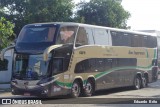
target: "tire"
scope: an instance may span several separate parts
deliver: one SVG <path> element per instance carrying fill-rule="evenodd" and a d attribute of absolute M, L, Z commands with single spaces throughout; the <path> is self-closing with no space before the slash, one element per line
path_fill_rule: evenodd
<path fill-rule="evenodd" d="M 140 89 L 141 87 L 141 82 L 142 84 L 141 79 L 139 76 L 136 76 L 134 80 L 134 84 L 133 88 L 136 90 Z"/>
<path fill-rule="evenodd" d="M 12 95 L 17 95 L 16 92 L 11 92 Z"/>
<path fill-rule="evenodd" d="M 94 83 L 90 80 L 89 79 L 86 83 L 84 90 L 83 96 L 87 97 L 92 96 L 92 95 L 94 92 Z"/>
<path fill-rule="evenodd" d="M 11 94 L 14 95 L 19 95 L 16 90 L 11 88 Z"/>
<path fill-rule="evenodd" d="M 147 77 L 143 77 L 142 80 L 141 88 L 144 88 L 148 86 Z"/>
<path fill-rule="evenodd" d="M 71 89 L 71 97 L 76 98 L 80 96 L 81 92 L 81 87 L 79 82 L 78 81 L 74 81 Z"/>

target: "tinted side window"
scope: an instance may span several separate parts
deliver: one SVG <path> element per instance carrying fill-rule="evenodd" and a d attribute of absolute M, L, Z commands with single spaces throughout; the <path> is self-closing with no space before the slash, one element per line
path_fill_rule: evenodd
<path fill-rule="evenodd" d="M 154 45 L 153 46 L 154 48 L 158 46 L 157 39 L 157 37 L 153 37 L 153 43 Z"/>
<path fill-rule="evenodd" d="M 99 72 L 103 72 L 104 71 L 105 61 L 103 58 L 99 58 L 99 60 L 97 57 L 96 62 L 96 69 L 97 67 L 96 71 Z"/>
<path fill-rule="evenodd" d="M 110 69 L 112 65 L 111 66 L 112 60 L 111 59 L 103 58 L 94 58 L 90 59 L 87 59 L 77 63 L 75 69 L 75 73 L 81 73 L 96 72 L 103 72 Z"/>
<path fill-rule="evenodd" d="M 52 75 L 53 75 L 63 72 L 63 59 L 61 58 L 53 58 L 53 59 L 52 63 L 53 61 L 52 66 Z"/>
<path fill-rule="evenodd" d="M 90 70 L 89 60 L 87 59 L 88 60 L 84 60 L 76 64 L 75 71 L 75 73 L 80 73 L 89 72 Z"/>
<path fill-rule="evenodd" d="M 113 46 L 130 46 L 130 41 L 131 43 L 130 39 L 130 36 L 127 34 L 122 33 L 124 32 L 119 32 L 111 31 L 112 41 Z"/>
<path fill-rule="evenodd" d="M 94 34 L 95 44 L 102 45 L 108 45 L 109 43 L 108 34 L 106 29 L 102 29 L 98 28 L 94 30 Z"/>
<path fill-rule="evenodd" d="M 94 57 L 93 59 L 89 59 L 89 63 L 91 71 L 92 72 L 96 71 L 96 61 Z"/>
<path fill-rule="evenodd" d="M 117 58 L 117 66 L 120 66 L 118 67 L 123 66 L 136 66 L 137 61 L 135 60 L 137 59 L 131 58 Z"/>
<path fill-rule="evenodd" d="M 112 45 L 115 46 L 119 46 L 120 44 L 120 38 L 117 34 L 117 32 L 111 31 L 112 41 Z"/>
<path fill-rule="evenodd" d="M 91 28 L 85 28 L 86 30 L 88 40 L 88 44 L 93 45 L 94 43 L 93 32 Z"/>
<path fill-rule="evenodd" d="M 148 41 L 147 41 L 149 49 L 150 48 L 155 48 L 157 46 L 157 42 L 156 37 L 148 36 Z"/>
<path fill-rule="evenodd" d="M 134 47 L 142 47 L 142 39 L 140 35 L 133 34 L 132 41 L 132 42 L 131 46 Z"/>
<path fill-rule="evenodd" d="M 121 33 L 123 34 L 119 36 L 121 36 L 121 43 L 122 45 L 120 46 L 131 46 L 131 35 L 126 33 Z"/>
<path fill-rule="evenodd" d="M 84 45 L 88 45 L 88 39 L 86 29 L 84 27 L 80 27 L 77 34 L 76 43 L 75 45 L 78 46 Z"/>
<path fill-rule="evenodd" d="M 8 60 L 4 59 L 3 62 L 1 59 L 0 62 L 0 71 L 3 71 L 8 70 Z"/>
<path fill-rule="evenodd" d="M 144 36 L 140 36 L 142 37 L 142 42 L 141 40 L 142 44 L 142 47 L 147 47 L 147 36 L 143 35 Z"/>
<path fill-rule="evenodd" d="M 134 47 L 137 47 L 138 41 L 138 36 L 136 35 L 135 34 L 132 38 L 132 45 L 130 46 Z"/>
<path fill-rule="evenodd" d="M 144 38 L 140 35 L 138 35 L 138 47 L 143 47 L 142 43 L 143 39 Z"/>

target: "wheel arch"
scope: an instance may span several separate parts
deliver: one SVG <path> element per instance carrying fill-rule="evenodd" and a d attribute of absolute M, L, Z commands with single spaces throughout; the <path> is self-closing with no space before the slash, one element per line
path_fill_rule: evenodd
<path fill-rule="evenodd" d="M 135 77 L 138 76 L 142 79 L 142 73 L 141 72 L 137 72 L 135 76 Z"/>

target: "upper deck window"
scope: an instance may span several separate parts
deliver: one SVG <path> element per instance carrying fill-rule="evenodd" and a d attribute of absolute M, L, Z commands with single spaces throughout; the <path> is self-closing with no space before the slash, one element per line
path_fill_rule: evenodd
<path fill-rule="evenodd" d="M 52 42 L 54 37 L 56 28 L 54 27 L 27 27 L 23 29 L 20 34 L 17 42 Z"/>
<path fill-rule="evenodd" d="M 65 27 L 61 27 L 61 28 L 58 35 L 56 44 L 65 44 L 69 43 L 73 44 L 74 42 L 75 35 L 77 30 L 77 27 L 75 26 L 63 26 Z"/>
<path fill-rule="evenodd" d="M 84 45 L 93 45 L 94 43 L 93 32 L 91 28 L 87 27 L 80 27 L 78 31 L 75 45 L 76 47 Z"/>
<path fill-rule="evenodd" d="M 48 47 L 54 44 L 55 44 L 55 39 L 57 32 L 56 34 L 58 27 L 59 29 L 59 25 L 49 24 L 43 24 L 41 25 L 28 25 L 24 27 L 21 31 L 19 35 L 16 43 L 16 47 L 15 47 L 17 52 L 30 53 L 41 53 Z"/>
<path fill-rule="evenodd" d="M 107 31 L 108 30 L 101 28 L 103 29 L 100 28 L 96 28 L 94 31 L 95 44 L 100 45 L 109 45 L 109 37 Z"/>

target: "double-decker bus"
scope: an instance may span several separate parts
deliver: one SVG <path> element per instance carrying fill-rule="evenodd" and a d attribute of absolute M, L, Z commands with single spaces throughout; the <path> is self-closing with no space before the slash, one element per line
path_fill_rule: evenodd
<path fill-rule="evenodd" d="M 158 54 L 157 47 L 157 38 L 147 33 L 141 33 L 139 32 L 99 26 L 90 25 L 77 23 L 63 22 L 54 22 L 52 23 L 43 23 L 31 24 L 24 26 L 19 35 L 17 41 L 15 45 L 7 48 L 2 51 L 2 56 L 5 51 L 10 49 L 14 49 L 12 82 L 11 82 L 12 94 L 19 95 L 24 95 L 45 96 L 47 97 L 59 95 L 66 95 L 70 94 L 72 97 L 87 96 L 91 96 L 95 91 L 105 89 L 120 87 L 132 86 L 135 89 L 145 88 L 148 84 L 157 80 L 158 71 L 157 73 L 157 58 Z"/>

